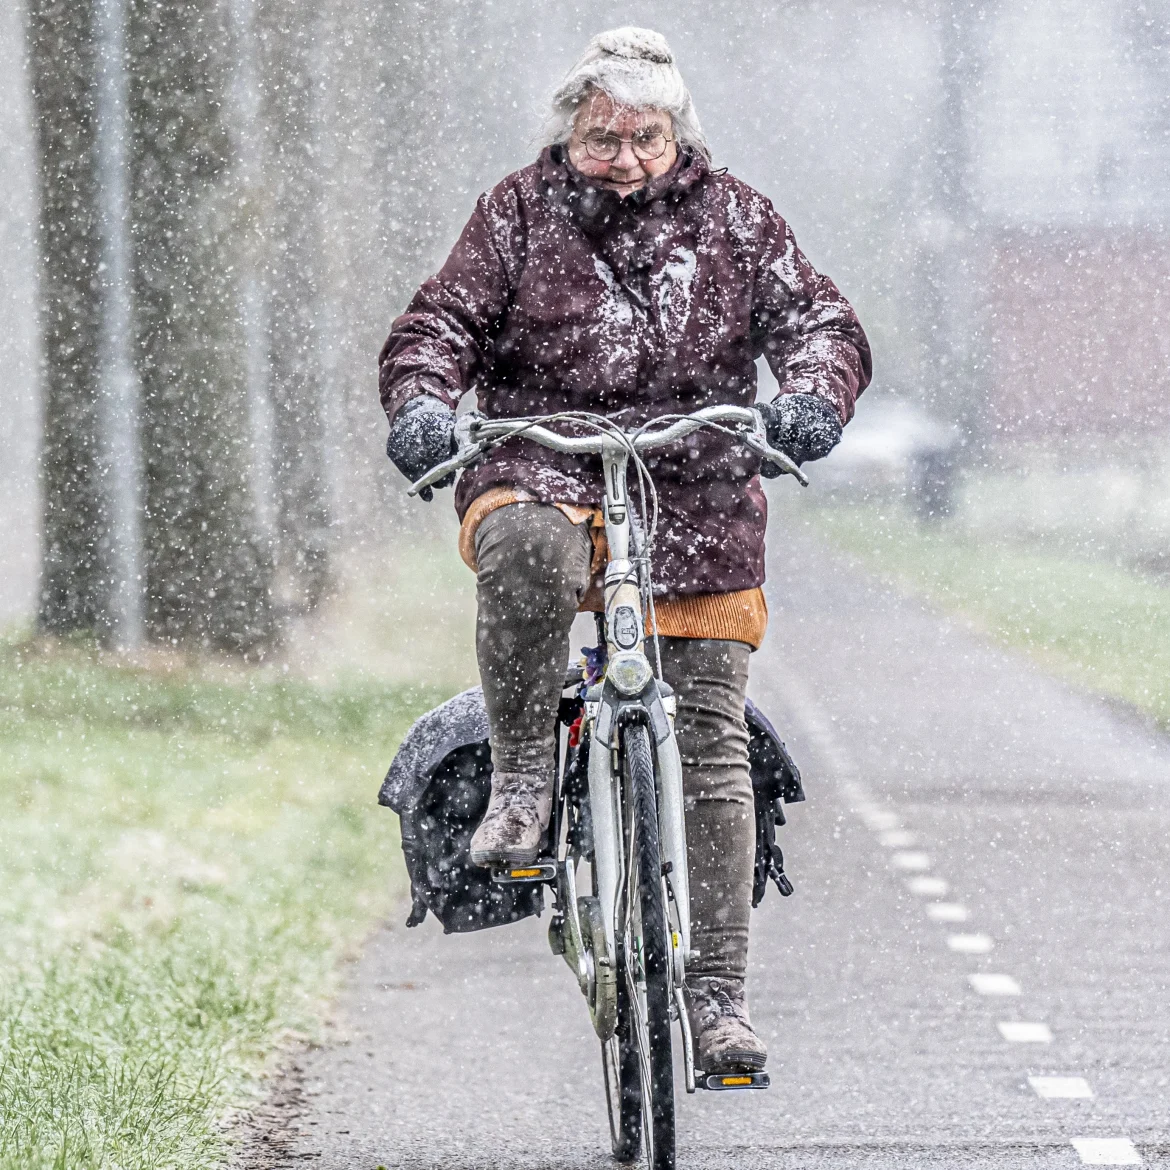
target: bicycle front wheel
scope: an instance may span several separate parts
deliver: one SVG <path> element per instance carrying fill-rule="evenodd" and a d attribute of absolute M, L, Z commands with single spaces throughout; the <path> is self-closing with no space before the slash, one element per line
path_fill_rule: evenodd
<path fill-rule="evenodd" d="M 648 729 L 641 725 L 632 725 L 624 731 L 624 776 L 630 822 L 627 828 L 631 878 L 627 890 L 629 909 L 624 960 L 628 1007 L 637 1050 L 642 1094 L 642 1131 L 647 1163 L 650 1170 L 673 1170 L 675 1163 L 675 1122 L 673 1068 L 670 1028 L 671 986 L 671 951 L 665 887 L 662 870 L 653 756 Z"/>
<path fill-rule="evenodd" d="M 625 978 L 618 980 L 618 1024 L 613 1036 L 602 1044 L 603 1067 L 613 1155 L 618 1162 L 631 1162 L 637 1158 L 642 1142 L 642 1104 L 639 1050 L 626 987 Z"/>

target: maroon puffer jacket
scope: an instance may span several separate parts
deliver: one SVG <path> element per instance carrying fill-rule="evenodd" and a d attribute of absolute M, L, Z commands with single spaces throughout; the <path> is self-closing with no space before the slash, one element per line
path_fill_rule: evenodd
<path fill-rule="evenodd" d="M 580 176 L 556 145 L 483 196 L 441 271 L 423 284 L 393 328 L 380 356 L 380 397 L 390 419 L 410 398 L 429 393 L 454 406 L 465 391 L 476 390 L 480 409 L 489 416 L 535 415 L 561 410 L 590 410 L 627 424 L 714 404 L 750 405 L 756 396 L 756 358 L 765 355 L 784 392 L 818 393 L 835 405 L 844 424 L 872 373 L 868 343 L 853 310 L 831 281 L 813 269 L 767 198 L 685 150 L 672 170 L 624 200 Z M 758 477 L 759 459 L 716 432 L 699 432 L 675 448 L 647 459 L 661 498 L 654 571 L 657 588 L 668 594 L 727 592 L 763 584 L 766 504 Z M 454 498 L 461 518 L 477 495 L 498 484 L 520 487 L 541 501 L 597 505 L 602 495 L 599 461 L 562 456 L 521 439 L 496 448 L 481 466 L 461 475 Z"/>

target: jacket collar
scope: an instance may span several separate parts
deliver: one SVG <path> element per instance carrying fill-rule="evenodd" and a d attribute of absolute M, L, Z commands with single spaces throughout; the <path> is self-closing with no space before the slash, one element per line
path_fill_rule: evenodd
<path fill-rule="evenodd" d="M 710 170 L 704 159 L 685 147 L 681 149 L 675 163 L 666 173 L 650 180 L 645 186 L 623 198 L 617 192 L 594 183 L 570 164 L 563 146 L 553 145 L 542 151 L 539 161 L 540 174 L 547 194 L 552 202 L 567 211 L 583 230 L 591 234 L 606 232 L 630 216 L 639 217 L 646 210 L 660 214 L 681 201 Z"/>

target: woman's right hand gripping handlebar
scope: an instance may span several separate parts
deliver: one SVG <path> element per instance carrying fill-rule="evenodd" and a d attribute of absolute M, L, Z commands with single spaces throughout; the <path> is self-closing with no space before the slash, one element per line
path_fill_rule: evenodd
<path fill-rule="evenodd" d="M 387 455 L 402 474 L 413 483 L 450 458 L 456 452 L 456 413 L 443 402 L 429 394 L 423 394 L 407 402 L 394 416 L 386 444 Z M 443 488 L 453 484 L 455 475 L 453 471 L 437 482 L 419 489 L 418 494 L 425 501 L 431 501 L 434 487 Z"/>

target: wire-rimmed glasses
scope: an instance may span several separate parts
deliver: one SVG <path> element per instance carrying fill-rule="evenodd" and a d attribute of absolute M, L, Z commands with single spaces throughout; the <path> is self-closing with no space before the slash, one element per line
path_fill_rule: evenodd
<path fill-rule="evenodd" d="M 637 133 L 627 138 L 606 132 L 594 131 L 580 137 L 587 153 L 593 160 L 601 162 L 612 162 L 619 156 L 623 144 L 629 143 L 636 157 L 641 161 L 652 161 L 662 156 L 673 139 L 659 130 L 648 129 Z"/>

